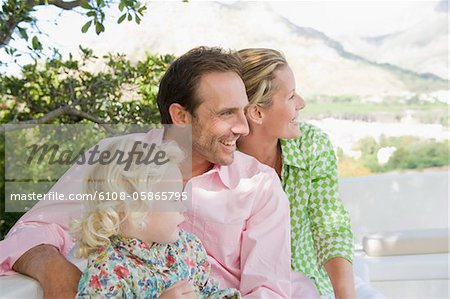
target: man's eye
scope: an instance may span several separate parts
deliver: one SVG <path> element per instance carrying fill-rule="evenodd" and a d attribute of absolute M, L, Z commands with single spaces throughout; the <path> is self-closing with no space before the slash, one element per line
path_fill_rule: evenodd
<path fill-rule="evenodd" d="M 233 113 L 233 111 L 225 111 L 220 114 L 224 116 L 232 115 Z"/>

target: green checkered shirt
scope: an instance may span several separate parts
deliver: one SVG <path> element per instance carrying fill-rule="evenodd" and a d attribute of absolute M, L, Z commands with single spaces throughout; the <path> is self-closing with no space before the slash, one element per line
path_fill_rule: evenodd
<path fill-rule="evenodd" d="M 283 159 L 283 166 L 281 176 L 284 190 L 289 198 L 291 209 L 291 231 L 292 265 L 294 270 L 302 272 L 314 281 L 321 296 L 333 294 L 333 287 L 323 266 L 325 262 L 334 257 L 342 257 L 352 262 L 353 256 L 353 236 L 351 228 L 350 218 L 339 197 L 337 166 L 336 159 L 332 144 L 325 133 L 310 124 L 303 123 L 299 126 L 303 135 L 296 139 L 281 140 Z"/>

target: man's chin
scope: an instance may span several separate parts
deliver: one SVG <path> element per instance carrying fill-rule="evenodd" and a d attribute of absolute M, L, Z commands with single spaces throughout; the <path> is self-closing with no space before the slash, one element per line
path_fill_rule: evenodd
<path fill-rule="evenodd" d="M 227 157 L 222 157 L 217 163 L 217 164 L 225 166 L 227 166 L 233 163 L 234 159 L 234 153 L 230 155 L 227 155 Z"/>

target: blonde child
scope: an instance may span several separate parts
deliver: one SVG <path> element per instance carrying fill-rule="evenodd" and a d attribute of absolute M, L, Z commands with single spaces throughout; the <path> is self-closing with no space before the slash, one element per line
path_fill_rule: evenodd
<path fill-rule="evenodd" d="M 217 298 L 240 298 L 239 292 L 234 289 L 219 289 L 209 276 L 210 268 L 205 249 L 198 238 L 186 232 L 179 230 L 178 226 L 184 221 L 183 208 L 182 177 L 177 164 L 181 159 L 181 151 L 172 143 L 166 143 L 156 147 L 125 137 L 109 139 L 102 151 L 108 151 L 110 157 L 116 155 L 119 159 L 105 163 L 97 163 L 91 166 L 85 179 L 86 193 L 96 197 L 92 200 L 85 200 L 85 211 L 84 218 L 73 222 L 72 231 L 77 240 L 78 249 L 75 254 L 77 257 L 88 258 L 88 264 L 79 282 L 77 298 Z M 142 163 L 142 159 L 147 155 L 154 157 L 158 151 L 164 154 L 166 159 L 162 159 L 162 163 Z M 125 159 L 131 159 L 131 163 L 123 163 Z M 166 192 L 166 198 L 162 200 L 162 192 Z"/>

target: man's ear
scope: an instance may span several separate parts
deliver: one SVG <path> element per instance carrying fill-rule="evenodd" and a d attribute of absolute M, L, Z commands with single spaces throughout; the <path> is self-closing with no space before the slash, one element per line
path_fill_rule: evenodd
<path fill-rule="evenodd" d="M 246 110 L 246 114 L 248 121 L 258 124 L 262 124 L 263 115 L 263 111 L 261 111 L 261 108 L 257 105 L 251 104 L 247 106 Z"/>
<path fill-rule="evenodd" d="M 177 103 L 174 103 L 169 106 L 169 113 L 171 117 L 173 125 L 174 124 L 182 125 L 185 124 L 190 124 L 191 122 L 191 115 L 184 107 Z"/>

